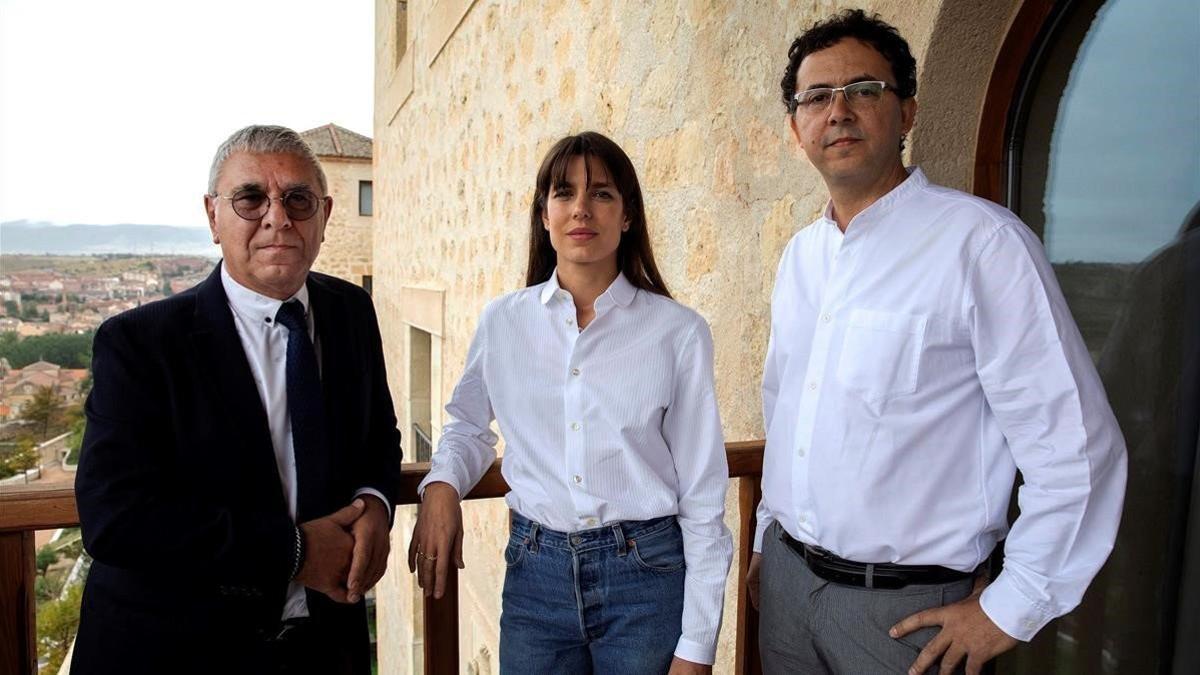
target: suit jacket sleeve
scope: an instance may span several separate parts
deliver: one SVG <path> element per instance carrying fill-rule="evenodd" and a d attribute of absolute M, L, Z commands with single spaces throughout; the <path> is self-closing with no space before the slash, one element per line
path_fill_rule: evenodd
<path fill-rule="evenodd" d="M 217 489 L 190 478 L 176 451 L 177 438 L 171 417 L 190 411 L 173 409 L 173 367 L 145 326 L 126 317 L 117 317 L 103 324 L 95 337 L 93 351 L 93 388 L 85 406 L 87 424 L 76 482 L 77 502 L 85 547 L 95 559 L 113 567 L 149 572 L 160 571 L 168 563 L 173 571 L 234 583 L 286 582 L 294 563 L 295 528 L 286 511 L 269 499 L 224 502 L 203 491 Z"/>

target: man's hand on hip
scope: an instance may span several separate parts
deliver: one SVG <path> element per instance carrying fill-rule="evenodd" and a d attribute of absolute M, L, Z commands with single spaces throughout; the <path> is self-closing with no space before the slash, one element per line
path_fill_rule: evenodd
<path fill-rule="evenodd" d="M 304 538 L 305 550 L 302 565 L 294 578 L 298 583 L 324 594 L 337 602 L 348 603 L 346 583 L 351 564 L 355 541 L 349 530 L 363 513 L 365 506 L 363 498 L 357 498 L 349 505 L 327 516 L 299 524 Z"/>
<path fill-rule="evenodd" d="M 909 670 L 909 675 L 924 673 L 941 657 L 940 675 L 949 675 L 962 660 L 966 659 L 965 669 L 968 675 L 977 675 L 988 661 L 1018 644 L 1017 640 L 1004 632 L 983 612 L 979 599 L 986 584 L 977 580 L 972 594 L 964 600 L 942 607 L 925 610 L 909 616 L 893 626 L 889 633 L 895 639 L 924 627 L 941 626 L 942 630 L 929 641 Z"/>
<path fill-rule="evenodd" d="M 347 597 L 348 602 L 356 602 L 381 579 L 386 570 L 387 560 L 390 550 L 390 518 L 385 503 L 374 495 L 364 495 L 360 498 L 367 504 L 361 515 L 351 526 L 351 531 L 354 541 L 352 559 L 346 586 L 348 590 Z"/>

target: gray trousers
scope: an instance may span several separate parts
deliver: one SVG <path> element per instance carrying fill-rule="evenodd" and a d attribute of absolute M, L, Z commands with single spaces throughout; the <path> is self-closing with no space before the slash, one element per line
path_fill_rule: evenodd
<path fill-rule="evenodd" d="M 940 629 L 933 628 L 922 629 L 899 639 L 890 638 L 887 630 L 904 618 L 919 611 L 952 603 L 970 596 L 973 583 L 971 579 L 936 585 L 914 585 L 896 590 L 856 588 L 826 581 L 814 575 L 800 555 L 782 540 L 783 529 L 774 522 L 764 536 L 760 574 L 760 648 L 764 674 L 890 675 L 907 673 L 922 648 Z M 928 672 L 936 675 L 938 668 L 936 663 Z"/>

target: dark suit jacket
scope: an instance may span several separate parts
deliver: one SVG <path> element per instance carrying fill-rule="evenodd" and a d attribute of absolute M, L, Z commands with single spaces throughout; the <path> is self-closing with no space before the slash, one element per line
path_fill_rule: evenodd
<path fill-rule="evenodd" d="M 128 311 L 105 322 L 95 336 L 93 358 L 93 388 L 86 405 L 87 426 L 75 485 L 85 547 L 94 559 L 86 583 L 72 672 L 87 675 L 102 673 L 264 672 L 251 662 L 261 657 L 263 636 L 277 631 L 294 560 L 294 530 L 277 470 L 266 416 L 228 305 L 218 267 L 207 280 L 184 293 Z M 361 288 L 329 276 L 310 272 L 307 282 L 322 362 L 322 382 L 331 449 L 323 475 L 328 482 L 326 514 L 350 503 L 357 489 L 370 486 L 396 502 L 401 456 L 392 401 L 387 385 L 380 334 L 370 297 Z M 309 590 L 309 610 L 343 648 L 366 657 L 367 638 L 364 605 L 338 605 Z"/>

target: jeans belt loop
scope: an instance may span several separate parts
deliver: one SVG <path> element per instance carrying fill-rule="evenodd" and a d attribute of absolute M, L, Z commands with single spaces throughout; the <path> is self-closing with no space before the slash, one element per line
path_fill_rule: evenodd
<path fill-rule="evenodd" d="M 624 557 L 627 552 L 627 541 L 623 532 L 620 522 L 617 522 L 612 525 L 611 529 L 617 545 L 617 555 L 620 557 Z"/>
<path fill-rule="evenodd" d="M 865 571 L 865 587 L 869 589 L 874 589 L 874 576 L 875 564 L 867 564 Z"/>
<path fill-rule="evenodd" d="M 540 527 L 536 521 L 530 521 L 529 538 L 528 550 L 534 554 L 538 554 L 538 539 Z"/>

